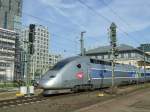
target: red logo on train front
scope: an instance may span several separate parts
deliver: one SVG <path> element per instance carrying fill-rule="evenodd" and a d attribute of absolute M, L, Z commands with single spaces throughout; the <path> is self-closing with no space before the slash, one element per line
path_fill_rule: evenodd
<path fill-rule="evenodd" d="M 76 75 L 76 76 L 78 79 L 82 79 L 84 75 L 84 73 L 82 72 L 78 72 Z"/>

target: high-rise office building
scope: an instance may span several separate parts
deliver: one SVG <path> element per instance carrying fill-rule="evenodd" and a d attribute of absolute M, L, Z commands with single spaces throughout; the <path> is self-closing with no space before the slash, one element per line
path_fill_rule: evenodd
<path fill-rule="evenodd" d="M 21 22 L 22 10 L 22 2 L 24 1 L 20 0 L 0 0 L 0 27 L 5 29 L 14 30 L 15 30 L 17 33 L 19 29 L 20 31 L 21 26 Z"/>
<path fill-rule="evenodd" d="M 20 73 L 21 72 L 20 67 L 20 40 L 21 24 L 22 8 L 22 6 L 23 0 L 0 0 L 0 18 L 1 38 L 5 38 L 7 39 L 2 39 L 6 41 L 0 41 L 0 46 L 2 46 L 2 49 L 6 48 L 7 50 L 6 46 L 9 47 L 9 50 L 12 46 L 12 49 L 11 49 L 14 53 L 14 57 L 16 57 L 12 60 L 15 62 L 11 64 L 13 65 L 8 68 L 12 70 L 11 71 L 9 70 L 13 75 L 12 75 L 11 79 L 15 80 L 19 80 L 21 78 Z M 12 42 L 13 37 L 15 34 L 15 39 L 13 45 L 11 42 L 10 44 L 10 40 Z M 8 53 L 6 56 L 9 57 Z M 13 57 L 11 54 L 10 56 L 13 58 Z M 8 36 L 10 38 L 7 38 Z M 7 78 L 10 79 L 10 77 Z M 12 39 L 11 37 L 12 35 Z M 14 44 L 15 42 L 15 46 Z M 4 65 L 6 65 L 5 63 Z M 8 44 L 10 45 L 7 45 Z M 10 53 L 10 50 L 9 51 Z"/>
<path fill-rule="evenodd" d="M 62 56 L 59 54 L 49 54 L 49 67 L 50 69 L 58 62 L 62 59 Z"/>
<path fill-rule="evenodd" d="M 48 45 L 49 35 L 48 28 L 44 26 L 35 24 L 32 24 L 33 27 L 34 25 L 34 38 L 35 38 L 33 43 L 34 45 L 34 53 L 35 54 L 31 55 L 30 62 L 30 74 L 32 75 L 30 75 L 34 80 L 34 76 L 40 76 L 45 73 L 48 69 L 49 60 L 48 49 Z M 29 36 L 29 28 L 25 28 L 23 32 L 22 33 L 22 42 L 24 42 L 23 45 L 24 51 L 27 52 L 27 43 L 25 42 L 28 42 Z M 23 56 L 21 57 L 26 57 L 24 56 Z"/>

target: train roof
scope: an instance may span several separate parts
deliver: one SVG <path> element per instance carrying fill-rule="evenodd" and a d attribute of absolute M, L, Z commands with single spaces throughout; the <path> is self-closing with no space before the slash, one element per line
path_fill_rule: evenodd
<path fill-rule="evenodd" d="M 110 65 L 112 64 L 111 61 L 108 61 L 96 59 L 90 58 L 90 62 L 95 64 L 99 64 Z M 117 65 L 130 66 L 136 67 L 134 65 L 124 64 L 118 63 L 114 63 Z"/>
<path fill-rule="evenodd" d="M 81 58 L 85 59 L 85 58 L 89 59 L 90 63 L 99 64 L 107 65 L 111 66 L 111 61 L 107 61 L 103 60 L 90 58 L 89 56 L 73 56 L 75 57 L 70 57 L 62 60 L 59 62 L 57 63 L 68 63 L 77 59 L 83 59 Z M 125 64 L 115 63 L 117 65 L 129 66 L 129 64 Z M 136 66 L 130 65 L 131 66 L 135 67 Z"/>

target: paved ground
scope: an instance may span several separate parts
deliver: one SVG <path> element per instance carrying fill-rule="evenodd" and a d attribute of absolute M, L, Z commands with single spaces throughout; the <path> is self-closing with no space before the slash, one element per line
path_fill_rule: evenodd
<path fill-rule="evenodd" d="M 141 85 L 137 86 L 135 85 L 127 87 L 119 88 L 117 89 L 118 91 L 116 96 L 111 95 L 107 94 L 103 97 L 99 97 L 97 96 L 100 91 L 86 92 L 87 93 L 69 95 L 63 96 L 58 96 L 54 98 L 52 97 L 47 97 L 47 100 L 42 102 L 24 105 L 17 106 L 15 107 L 11 107 L 4 109 L 0 109 L 0 112 L 150 112 L 150 82 L 149 84 Z"/>
<path fill-rule="evenodd" d="M 9 99 L 13 99 L 17 98 L 16 95 L 17 92 L 18 94 L 19 90 L 15 89 L 10 91 L 4 92 L 5 91 L 1 92 L 0 93 L 0 101 L 3 100 Z M 35 91 L 35 95 L 37 95 L 41 93 L 43 91 L 40 89 L 36 89 Z"/>
<path fill-rule="evenodd" d="M 113 99 L 106 101 L 105 102 L 96 104 L 89 107 L 83 108 L 75 112 L 150 112 L 150 88 L 143 90 L 129 94 L 130 95 L 120 97 L 115 99 Z"/>

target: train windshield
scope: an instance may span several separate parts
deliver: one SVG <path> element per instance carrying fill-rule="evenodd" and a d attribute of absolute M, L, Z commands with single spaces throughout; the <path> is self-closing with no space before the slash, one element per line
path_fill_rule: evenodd
<path fill-rule="evenodd" d="M 78 57 L 70 57 L 72 58 L 68 58 L 57 63 L 52 69 L 53 70 L 59 70 L 65 66 L 67 64 L 72 61 L 76 59 Z"/>

